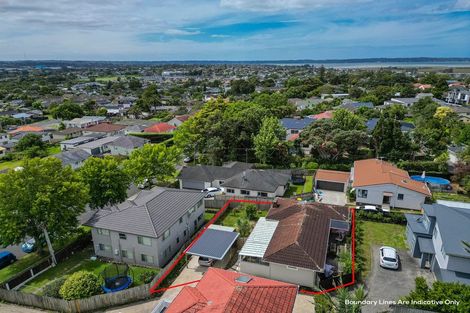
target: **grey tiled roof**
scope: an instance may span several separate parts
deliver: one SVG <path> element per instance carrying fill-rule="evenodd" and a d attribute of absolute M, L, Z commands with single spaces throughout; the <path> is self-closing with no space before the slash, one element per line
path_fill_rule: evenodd
<path fill-rule="evenodd" d="M 109 145 L 112 146 L 116 146 L 128 149 L 132 149 L 141 147 L 145 144 L 149 142 L 150 141 L 146 139 L 133 136 L 122 136 L 115 140 Z"/>
<path fill-rule="evenodd" d="M 183 180 L 185 179 L 201 181 L 207 182 L 211 182 L 218 179 L 223 180 L 227 179 L 242 172 L 247 169 L 251 168 L 253 165 L 248 163 L 236 162 L 237 163 L 230 164 L 226 166 L 222 166 L 200 165 L 195 166 L 183 167 L 178 177 L 178 178 Z"/>
<path fill-rule="evenodd" d="M 160 236 L 184 215 L 192 207 L 205 197 L 203 192 L 188 190 L 156 187 L 150 190 L 143 190 L 129 199 L 115 207 L 98 210 L 94 216 L 85 224 L 89 226 L 138 235 L 156 238 Z"/>
<path fill-rule="evenodd" d="M 224 187 L 230 187 L 234 188 L 252 190 L 270 192 L 275 192 L 279 186 L 285 186 L 288 182 L 291 176 L 291 174 L 287 171 L 261 170 L 249 169 L 238 174 L 232 177 L 225 181 L 222 185 Z"/>
<path fill-rule="evenodd" d="M 65 151 L 55 155 L 53 156 L 61 160 L 64 166 L 72 164 L 81 162 L 85 160 L 91 156 L 87 151 L 80 149 L 72 149 L 74 150 Z"/>

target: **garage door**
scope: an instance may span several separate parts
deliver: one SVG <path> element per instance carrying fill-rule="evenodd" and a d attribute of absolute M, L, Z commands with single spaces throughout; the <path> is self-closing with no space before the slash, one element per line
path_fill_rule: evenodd
<path fill-rule="evenodd" d="M 204 183 L 204 182 L 192 180 L 183 180 L 182 183 L 182 188 L 187 189 L 193 189 L 202 190 L 205 188 Z"/>
<path fill-rule="evenodd" d="M 343 192 L 344 190 L 344 183 L 333 182 L 325 181 L 317 181 L 316 186 L 317 189 L 329 190 Z"/>

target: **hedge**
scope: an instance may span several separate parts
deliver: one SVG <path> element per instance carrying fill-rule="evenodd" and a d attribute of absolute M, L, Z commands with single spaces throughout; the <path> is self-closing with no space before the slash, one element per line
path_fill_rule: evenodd
<path fill-rule="evenodd" d="M 375 212 L 369 212 L 362 210 L 356 210 L 356 218 L 369 221 L 394 224 L 399 224 L 403 225 L 407 223 L 407 221 L 404 215 L 405 214 L 393 212 L 389 213 Z"/>
<path fill-rule="evenodd" d="M 397 164 L 398 167 L 405 170 L 412 172 L 420 172 L 422 173 L 423 171 L 437 173 L 447 173 L 448 171 L 448 166 L 445 162 L 423 161 L 411 161 L 405 160 L 407 161 L 399 161 Z"/>

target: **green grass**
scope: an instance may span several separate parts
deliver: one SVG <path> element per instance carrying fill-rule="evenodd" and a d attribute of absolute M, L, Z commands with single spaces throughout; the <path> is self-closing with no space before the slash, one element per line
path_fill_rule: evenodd
<path fill-rule="evenodd" d="M 403 225 L 380 223 L 368 221 L 363 221 L 364 236 L 363 247 L 363 251 L 365 259 L 365 269 L 363 275 L 365 277 L 369 270 L 371 265 L 372 256 L 371 253 L 376 253 L 376 251 L 371 251 L 371 248 L 373 245 L 378 246 L 389 246 L 393 247 L 397 249 L 402 249 L 406 250 L 407 248 L 405 233 L 406 227 Z"/>
<path fill-rule="evenodd" d="M 470 202 L 470 197 L 467 195 L 453 193 L 437 192 L 433 192 L 433 198 L 437 200 L 444 200 L 455 201 L 466 202 Z"/>
<path fill-rule="evenodd" d="M 245 217 L 245 213 L 244 212 L 239 210 L 229 209 L 226 213 L 221 216 L 215 223 L 215 224 L 232 227 L 237 227 L 236 222 L 238 218 Z M 208 222 L 212 219 L 215 214 L 216 213 L 206 212 L 204 214 L 205 221 Z M 266 210 L 262 211 L 258 211 L 258 218 L 267 216 L 268 211 Z"/>
<path fill-rule="evenodd" d="M 40 255 L 37 253 L 31 253 L 24 256 L 14 263 L 0 270 L 0 283 L 8 280 L 17 274 L 23 271 L 41 260 L 46 258 L 48 255 Z"/>
<path fill-rule="evenodd" d="M 61 151 L 60 145 L 55 145 L 47 147 L 47 155 L 51 155 L 60 153 Z"/>
<path fill-rule="evenodd" d="M 306 176 L 306 180 L 304 185 L 303 188 L 303 193 L 307 193 L 312 192 L 313 188 L 313 176 Z"/>
<path fill-rule="evenodd" d="M 58 264 L 54 267 L 49 269 L 45 272 L 23 286 L 20 290 L 27 293 L 32 293 L 41 295 L 44 287 L 52 281 L 61 277 L 68 276 L 78 271 L 89 271 L 99 276 L 102 271 L 110 264 L 99 260 L 91 260 L 90 258 L 94 253 L 92 247 L 89 247 L 75 254 L 68 259 Z M 158 269 L 153 269 L 136 266 L 130 266 L 134 281 L 133 287 L 144 284 L 139 274 L 149 271 L 153 271 L 156 275 L 158 273 Z"/>
<path fill-rule="evenodd" d="M 11 169 L 15 168 L 22 165 L 23 161 L 24 160 L 14 160 L 10 161 L 0 162 L 0 170 Z"/>

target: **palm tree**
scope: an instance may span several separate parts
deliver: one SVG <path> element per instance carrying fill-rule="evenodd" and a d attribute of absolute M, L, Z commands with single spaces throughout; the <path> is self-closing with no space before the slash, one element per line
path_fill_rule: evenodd
<path fill-rule="evenodd" d="M 362 306 L 361 302 L 366 298 L 366 293 L 362 285 L 350 293 L 346 288 L 341 288 L 337 290 L 336 298 L 327 293 L 321 295 L 315 296 L 315 311 L 318 313 L 325 313 L 329 312 L 342 313 L 362 313 Z"/>

